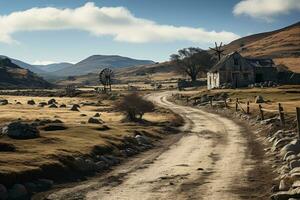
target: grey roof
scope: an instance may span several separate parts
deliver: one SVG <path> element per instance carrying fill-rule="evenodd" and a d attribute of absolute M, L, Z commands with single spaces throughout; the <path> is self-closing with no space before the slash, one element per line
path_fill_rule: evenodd
<path fill-rule="evenodd" d="M 226 55 L 222 57 L 220 61 L 213 66 L 209 71 L 210 72 L 216 72 L 220 70 L 224 65 L 225 67 L 225 61 L 229 59 L 232 55 L 236 54 L 240 54 L 237 52 L 233 52 L 231 53 Z"/>
<path fill-rule="evenodd" d="M 209 71 L 210 72 L 216 72 L 220 70 L 225 66 L 226 62 L 229 58 L 235 54 L 237 54 L 242 57 L 247 61 L 247 63 L 253 67 L 273 67 L 274 65 L 274 63 L 272 59 L 268 59 L 264 58 L 263 59 L 257 58 L 246 58 L 242 56 L 237 52 L 236 51 L 222 57 L 220 61 L 213 66 Z"/>

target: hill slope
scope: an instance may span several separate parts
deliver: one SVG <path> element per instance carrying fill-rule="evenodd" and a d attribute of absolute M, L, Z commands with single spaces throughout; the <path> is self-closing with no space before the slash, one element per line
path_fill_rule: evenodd
<path fill-rule="evenodd" d="M 64 76 L 71 76 L 82 75 L 90 73 L 96 73 L 100 72 L 100 70 L 107 67 L 114 68 L 119 68 L 131 66 L 145 65 L 149 64 L 153 64 L 155 62 L 148 60 L 139 60 L 126 57 L 119 56 L 113 55 L 112 56 L 106 55 L 93 55 L 83 60 L 76 64 L 71 66 L 55 72 L 57 75 Z"/>
<path fill-rule="evenodd" d="M 283 64 L 287 66 L 291 70 L 296 72 L 300 72 L 300 22 L 292 25 L 285 28 L 270 32 L 262 33 L 244 37 L 234 41 L 229 44 L 224 46 L 225 52 L 226 54 L 234 51 L 238 51 L 241 55 L 249 57 L 268 58 L 272 58 L 276 64 Z"/>
<path fill-rule="evenodd" d="M 2 59 L 0 57 L 0 88 L 4 89 L 13 88 L 46 88 L 51 87 L 51 84 L 36 75 L 32 72 L 26 69 L 24 69 L 13 63 L 10 59 L 6 58 Z"/>
<path fill-rule="evenodd" d="M 22 61 L 15 59 L 2 55 L 0 55 L 0 59 L 2 59 L 7 58 L 11 60 L 11 62 L 17 65 L 22 68 L 30 70 L 30 71 L 35 73 L 38 74 L 42 74 L 46 72 L 44 71 L 37 66 L 32 65 Z"/>

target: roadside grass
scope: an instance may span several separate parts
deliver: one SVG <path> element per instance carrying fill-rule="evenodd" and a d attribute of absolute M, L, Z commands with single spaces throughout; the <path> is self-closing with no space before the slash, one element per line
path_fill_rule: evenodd
<path fill-rule="evenodd" d="M 227 104 L 234 109 L 236 98 L 238 98 L 240 102 L 244 109 L 246 109 L 246 104 L 248 100 L 250 103 L 250 112 L 255 113 L 253 114 L 258 114 L 258 104 L 255 103 L 255 97 L 259 95 L 263 97 L 266 102 L 261 104 L 264 108 L 272 110 L 278 110 L 278 102 L 283 106 L 285 113 L 294 117 L 296 108 L 300 106 L 300 85 L 285 85 L 280 87 L 272 88 L 253 88 L 247 89 L 249 88 L 241 89 L 218 89 L 208 90 L 205 88 L 198 89 L 198 90 L 183 92 L 183 94 L 188 96 L 192 99 L 194 98 L 198 98 L 203 95 L 206 94 L 210 95 L 214 95 L 222 93 L 227 93 L 232 101 Z"/>
<path fill-rule="evenodd" d="M 0 142 L 11 144 L 17 149 L 11 152 L 0 152 L 0 182 L 6 181 L 11 184 L 18 180 L 30 180 L 33 174 L 39 175 L 52 176 L 51 170 L 58 174 L 57 169 L 65 168 L 62 163 L 68 159 L 80 156 L 90 156 L 97 149 L 103 150 L 103 153 L 114 151 L 116 147 L 122 146 L 128 137 L 134 137 L 137 131 L 154 138 L 159 138 L 164 137 L 163 130 L 163 125 L 177 120 L 177 116 L 172 113 L 162 109 L 157 109 L 152 113 L 148 113 L 143 117 L 151 124 L 121 123 L 124 115 L 110 109 L 115 101 L 103 101 L 101 106 L 81 106 L 80 112 L 70 110 L 72 104 L 79 104 L 88 100 L 81 98 L 55 98 L 59 105 L 66 104 L 68 108 L 48 108 L 48 106 L 41 108 L 37 106 L 39 102 L 46 102 L 51 98 L 45 97 L 2 96 L 2 98 L 8 99 L 11 104 L 0 107 L 0 127 L 19 118 L 23 121 L 31 122 L 37 119 L 58 119 L 62 121 L 67 128 L 66 130 L 48 131 L 40 130 L 40 138 L 25 140 L 17 140 L 4 136 L 0 137 Z M 101 129 L 102 124 L 91 124 L 87 123 L 88 119 L 96 114 L 100 110 L 105 110 L 100 112 L 100 117 L 110 129 Z M 27 101 L 33 99 L 37 105 L 27 105 Z M 16 105 L 16 100 L 23 105 Z M 45 174 L 45 169 L 51 174 Z M 80 116 L 84 114 L 87 116 Z"/>

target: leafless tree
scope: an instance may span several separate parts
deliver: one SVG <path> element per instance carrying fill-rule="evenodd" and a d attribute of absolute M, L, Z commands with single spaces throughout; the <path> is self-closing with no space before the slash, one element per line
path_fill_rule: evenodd
<path fill-rule="evenodd" d="M 210 54 L 206 51 L 199 48 L 189 47 L 191 48 L 185 48 L 178 51 L 178 54 L 172 54 L 170 57 L 171 62 L 174 62 L 177 66 L 178 70 L 182 73 L 183 72 L 188 75 L 191 79 L 192 81 L 196 81 L 198 76 L 200 72 L 205 72 L 211 67 L 212 67 L 215 62 Z"/>

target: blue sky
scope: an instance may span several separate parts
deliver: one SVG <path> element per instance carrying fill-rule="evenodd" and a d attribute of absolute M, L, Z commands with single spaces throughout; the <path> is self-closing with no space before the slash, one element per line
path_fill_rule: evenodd
<path fill-rule="evenodd" d="M 77 62 L 93 54 L 115 54 L 143 59 L 150 59 L 156 61 L 163 61 L 168 59 L 170 54 L 181 48 L 192 46 L 196 46 L 206 49 L 215 41 L 221 41 L 228 42 L 240 36 L 278 29 L 297 22 L 300 18 L 300 0 L 247 0 L 243 2 L 239 0 L 188 0 L 184 1 L 180 0 L 96 0 L 92 1 L 74 0 L 1 0 L 0 5 L 0 26 L 10 28 L 0 31 L 0 54 L 5 55 L 31 63 L 66 62 Z M 55 8 L 55 10 L 42 10 L 47 7 Z M 37 11 L 29 10 L 34 7 L 38 7 Z M 103 7 L 108 7 L 111 9 L 99 10 Z M 82 11 L 75 10 L 82 7 Z M 122 6 L 124 9 L 115 9 Z"/>

